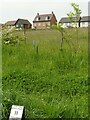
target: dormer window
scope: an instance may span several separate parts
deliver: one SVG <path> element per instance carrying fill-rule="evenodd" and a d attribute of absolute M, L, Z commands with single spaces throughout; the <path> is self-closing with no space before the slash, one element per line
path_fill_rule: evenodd
<path fill-rule="evenodd" d="M 40 17 L 38 17 L 37 16 L 36 21 L 39 21 L 40 19 Z"/>
<path fill-rule="evenodd" d="M 40 20 L 40 17 L 38 17 L 38 20 Z"/>
<path fill-rule="evenodd" d="M 48 21 L 50 19 L 49 15 L 48 17 Z"/>
<path fill-rule="evenodd" d="M 49 20 L 51 18 L 48 16 L 46 16 L 46 20 Z"/>

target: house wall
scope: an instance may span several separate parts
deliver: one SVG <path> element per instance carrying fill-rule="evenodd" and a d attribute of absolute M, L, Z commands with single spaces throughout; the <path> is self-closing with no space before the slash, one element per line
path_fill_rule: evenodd
<path fill-rule="evenodd" d="M 66 28 L 69 26 L 71 26 L 70 23 L 63 23 L 63 27 Z"/>
<path fill-rule="evenodd" d="M 26 24 L 25 23 L 24 28 L 28 29 L 31 28 L 30 24 Z"/>
<path fill-rule="evenodd" d="M 65 28 L 72 27 L 76 27 L 77 26 L 78 28 L 78 23 L 74 24 L 76 23 L 64 23 L 63 26 Z"/>
<path fill-rule="evenodd" d="M 67 26 L 76 27 L 77 26 L 78 28 L 78 23 L 75 25 L 73 22 L 72 24 L 68 23 L 64 23 L 63 26 L 65 28 L 69 27 Z M 80 22 L 80 27 L 88 27 L 88 22 Z"/>
<path fill-rule="evenodd" d="M 51 24 L 51 22 L 49 21 L 45 22 L 34 22 L 33 25 L 34 28 L 41 29 L 50 28 Z"/>
<path fill-rule="evenodd" d="M 72 23 L 71 26 L 74 27 L 79 27 L 78 24 L 79 26 L 79 22 L 77 23 Z"/>
<path fill-rule="evenodd" d="M 54 13 L 51 19 L 51 25 L 55 24 L 57 21 L 55 16 Z"/>
<path fill-rule="evenodd" d="M 88 27 L 88 22 L 81 22 L 80 25 L 82 27 Z"/>

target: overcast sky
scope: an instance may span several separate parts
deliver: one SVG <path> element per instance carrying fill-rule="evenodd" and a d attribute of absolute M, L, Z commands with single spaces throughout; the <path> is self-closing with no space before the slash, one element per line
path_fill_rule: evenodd
<path fill-rule="evenodd" d="M 55 14 L 58 21 L 63 17 L 66 17 L 68 12 L 72 11 L 72 8 L 70 4 L 71 3 L 73 2 L 79 4 L 80 8 L 82 12 L 81 16 L 89 15 L 88 14 L 88 4 L 89 0 L 63 0 L 63 3 L 62 0 L 0 0 L 0 23 L 4 23 L 8 21 L 9 20 L 17 20 L 18 18 L 22 18 L 27 19 L 32 23 L 33 20 L 37 13 L 42 14 L 51 13 L 53 11 Z"/>

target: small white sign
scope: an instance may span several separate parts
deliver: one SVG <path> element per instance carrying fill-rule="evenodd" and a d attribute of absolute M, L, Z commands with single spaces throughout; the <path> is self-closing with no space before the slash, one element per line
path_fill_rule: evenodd
<path fill-rule="evenodd" d="M 18 119 L 21 120 L 22 118 L 24 107 L 25 106 L 22 106 L 12 105 L 11 111 L 10 115 L 9 120 L 16 119 L 14 120 Z"/>

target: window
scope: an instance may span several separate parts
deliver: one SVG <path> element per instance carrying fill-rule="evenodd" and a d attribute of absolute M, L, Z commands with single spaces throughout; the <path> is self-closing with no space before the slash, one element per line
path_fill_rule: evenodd
<path fill-rule="evenodd" d="M 36 21 L 39 21 L 40 19 L 40 17 L 38 17 L 37 16 Z"/>
<path fill-rule="evenodd" d="M 40 20 L 40 17 L 38 17 L 38 20 Z"/>
<path fill-rule="evenodd" d="M 47 15 L 45 20 L 49 20 L 51 18 L 48 16 Z"/>
<path fill-rule="evenodd" d="M 50 22 L 48 22 L 47 25 L 50 26 Z"/>
<path fill-rule="evenodd" d="M 83 25 L 85 25 L 85 22 L 83 22 Z"/>
<path fill-rule="evenodd" d="M 21 27 L 23 27 L 23 24 L 21 24 Z"/>
<path fill-rule="evenodd" d="M 37 16 L 36 21 L 38 21 L 38 17 Z"/>
<path fill-rule="evenodd" d="M 42 24 L 38 23 L 38 27 L 39 26 Z"/>
<path fill-rule="evenodd" d="M 45 26 L 45 23 L 42 23 L 42 26 Z"/>
<path fill-rule="evenodd" d="M 48 21 L 50 19 L 49 15 L 48 17 Z"/>
<path fill-rule="evenodd" d="M 18 27 L 18 24 L 16 24 L 16 27 Z"/>
<path fill-rule="evenodd" d="M 35 28 L 36 27 L 36 23 L 34 23 Z"/>

